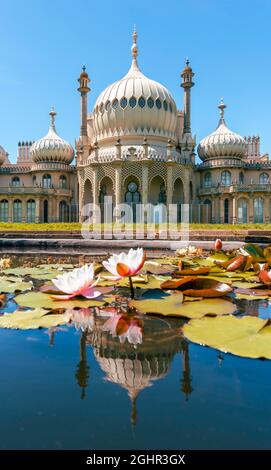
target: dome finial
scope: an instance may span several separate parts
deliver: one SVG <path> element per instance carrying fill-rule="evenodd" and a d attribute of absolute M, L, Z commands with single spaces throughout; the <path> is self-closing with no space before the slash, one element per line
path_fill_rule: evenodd
<path fill-rule="evenodd" d="M 223 96 L 220 101 L 220 105 L 219 103 L 218 107 L 220 111 L 220 114 L 219 125 L 224 124 L 225 124 L 224 115 L 224 111 L 227 106 L 224 103 L 224 101 Z"/>
<path fill-rule="evenodd" d="M 49 114 L 51 119 L 50 127 L 55 130 L 55 119 L 56 113 L 54 108 L 52 105 L 51 110 Z"/>
<path fill-rule="evenodd" d="M 133 43 L 131 48 L 132 56 L 132 67 L 130 68 L 138 70 L 139 69 L 138 66 L 137 62 L 138 50 L 137 41 L 138 35 L 136 29 L 136 25 L 134 25 L 134 30 L 132 35 Z"/>

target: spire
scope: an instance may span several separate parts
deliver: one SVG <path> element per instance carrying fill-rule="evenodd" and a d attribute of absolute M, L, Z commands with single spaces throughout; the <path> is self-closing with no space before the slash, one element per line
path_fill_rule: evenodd
<path fill-rule="evenodd" d="M 132 35 L 133 43 L 131 48 L 132 56 L 132 61 L 131 70 L 139 70 L 138 64 L 137 62 L 138 50 L 137 41 L 138 35 L 136 29 L 136 25 L 134 25 L 134 30 Z"/>
<path fill-rule="evenodd" d="M 55 119 L 56 113 L 53 106 L 52 108 L 51 106 L 51 110 L 49 114 L 50 116 L 51 121 L 50 126 L 50 128 L 54 130 L 54 131 L 56 130 L 55 127 Z"/>
<path fill-rule="evenodd" d="M 224 111 L 227 106 L 224 103 L 224 101 L 222 97 L 220 103 L 218 106 L 218 107 L 220 111 L 220 117 L 218 127 L 222 124 L 225 124 L 224 115 Z"/>

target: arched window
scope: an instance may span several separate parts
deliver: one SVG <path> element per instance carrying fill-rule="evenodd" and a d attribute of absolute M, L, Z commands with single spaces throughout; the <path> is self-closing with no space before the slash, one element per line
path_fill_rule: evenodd
<path fill-rule="evenodd" d="M 266 173 L 261 173 L 259 179 L 260 184 L 265 184 L 269 183 L 269 175 Z"/>
<path fill-rule="evenodd" d="M 62 175 L 61 175 L 59 179 L 60 184 L 60 188 L 62 189 L 66 189 L 67 187 L 67 181 L 66 176 Z"/>
<path fill-rule="evenodd" d="M 26 219 L 27 223 L 35 223 L 35 219 L 36 205 L 35 200 L 31 199 L 27 201 L 26 214 Z"/>
<path fill-rule="evenodd" d="M 140 194 L 138 190 L 138 186 L 137 182 L 133 181 L 128 182 L 127 191 L 125 194 L 125 202 L 132 204 L 134 203 L 135 204 L 140 202 Z"/>
<path fill-rule="evenodd" d="M 0 221 L 3 222 L 8 222 L 8 200 L 2 200 L 0 203 Z"/>
<path fill-rule="evenodd" d="M 242 224 L 246 224 L 248 221 L 248 216 L 247 218 L 248 212 L 248 206 L 247 199 L 243 198 L 241 198 L 238 200 L 237 211 L 237 215 L 238 223 Z"/>
<path fill-rule="evenodd" d="M 163 184 L 161 184 L 160 189 L 159 195 L 158 202 L 162 204 L 166 204 L 166 192 L 165 185 Z"/>
<path fill-rule="evenodd" d="M 36 186 L 37 180 L 36 176 L 35 174 L 32 178 L 33 187 L 34 186 Z"/>
<path fill-rule="evenodd" d="M 239 184 L 244 184 L 244 176 L 243 172 L 240 172 L 239 175 Z"/>
<path fill-rule="evenodd" d="M 227 199 L 225 199 L 224 204 L 224 223 L 228 224 L 229 222 L 229 200 Z"/>
<path fill-rule="evenodd" d="M 260 197 L 254 199 L 254 223 L 263 223 L 264 219 L 264 202 L 262 198 Z"/>
<path fill-rule="evenodd" d="M 59 221 L 62 222 L 68 222 L 69 220 L 69 207 L 66 201 L 61 201 L 59 205 Z"/>
<path fill-rule="evenodd" d="M 12 187 L 16 187 L 20 186 L 20 179 L 19 177 L 15 177 L 13 178 L 12 179 Z"/>
<path fill-rule="evenodd" d="M 221 184 L 226 186 L 230 186 L 231 184 L 231 173 L 227 170 L 226 170 L 221 173 Z"/>
<path fill-rule="evenodd" d="M 105 198 L 107 194 L 106 190 L 106 186 L 104 185 L 102 185 L 100 191 L 99 198 L 99 202 L 100 204 L 104 204 Z"/>
<path fill-rule="evenodd" d="M 22 201 L 18 199 L 13 202 L 13 222 L 21 223 L 22 221 Z"/>
<path fill-rule="evenodd" d="M 205 172 L 204 179 L 204 186 L 205 188 L 213 186 L 212 185 L 212 176 L 210 172 L 206 173 Z"/>
<path fill-rule="evenodd" d="M 43 221 L 44 223 L 48 223 L 48 201 L 46 200 L 44 200 L 43 205 Z"/>
<path fill-rule="evenodd" d="M 46 173 L 43 177 L 43 187 L 46 188 L 51 188 L 52 186 L 51 179 L 51 175 L 47 174 Z"/>

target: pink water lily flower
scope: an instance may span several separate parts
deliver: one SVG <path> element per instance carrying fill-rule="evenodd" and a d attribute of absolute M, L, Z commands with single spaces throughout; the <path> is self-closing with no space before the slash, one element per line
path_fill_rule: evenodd
<path fill-rule="evenodd" d="M 54 279 L 52 281 L 55 286 L 59 289 L 60 293 L 64 293 L 66 295 L 51 295 L 56 300 L 68 300 L 80 295 L 88 299 L 93 299 L 100 296 L 103 292 L 97 289 L 96 286 L 99 281 L 99 277 L 95 279 L 94 264 L 87 265 L 87 264 L 80 268 L 76 268 L 69 272 L 59 275 Z"/>
<path fill-rule="evenodd" d="M 123 344 L 127 340 L 131 344 L 136 345 L 142 343 L 142 326 L 139 321 L 135 318 L 130 318 L 122 314 L 114 315 L 105 322 L 103 326 L 103 331 L 107 331 L 114 337 L 119 337 L 120 344 Z"/>
<path fill-rule="evenodd" d="M 128 253 L 113 254 L 108 260 L 103 262 L 103 266 L 114 276 L 107 276 L 107 279 L 114 280 L 118 280 L 124 277 L 130 277 L 136 275 L 141 268 L 143 267 L 145 260 L 144 252 L 142 248 L 138 248 L 135 250 L 131 248 Z"/>

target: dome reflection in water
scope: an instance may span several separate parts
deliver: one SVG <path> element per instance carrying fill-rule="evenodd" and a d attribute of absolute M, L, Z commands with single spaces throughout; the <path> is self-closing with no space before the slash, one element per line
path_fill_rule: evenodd
<path fill-rule="evenodd" d="M 78 385 L 82 388 L 81 398 L 85 397 L 90 376 L 87 358 L 87 346 L 93 346 L 94 356 L 105 375 L 106 380 L 126 389 L 131 401 L 131 423 L 135 426 L 137 419 L 137 401 L 139 394 L 143 392 L 145 388 L 151 387 L 157 381 L 162 379 L 169 373 L 174 356 L 178 353 L 182 353 L 183 361 L 183 374 L 181 378 L 181 389 L 187 400 L 193 389 L 189 361 L 189 349 L 188 342 L 182 338 L 181 328 L 184 323 L 180 320 L 157 318 L 159 317 L 143 317 L 135 315 L 112 308 L 108 310 L 95 308 L 93 309 L 79 309 L 74 311 L 73 318 L 73 323 L 76 328 L 81 331 L 80 344 L 80 359 L 76 372 L 76 378 Z"/>

